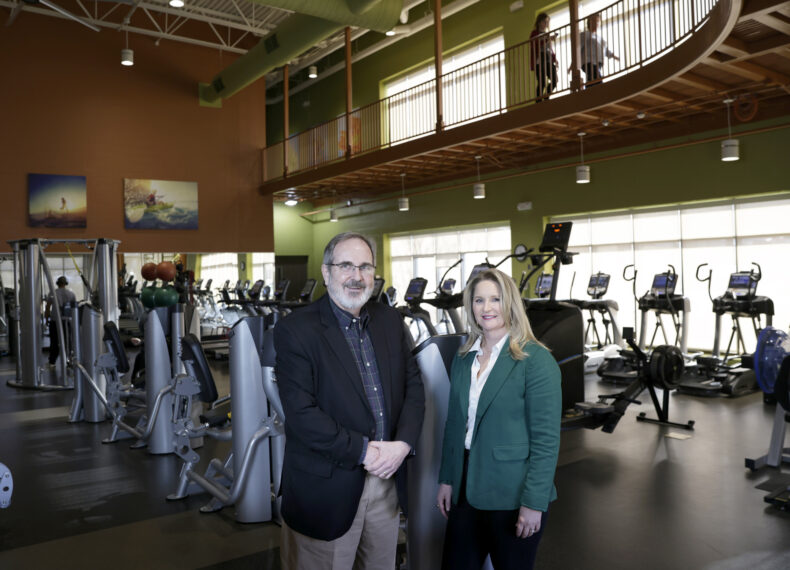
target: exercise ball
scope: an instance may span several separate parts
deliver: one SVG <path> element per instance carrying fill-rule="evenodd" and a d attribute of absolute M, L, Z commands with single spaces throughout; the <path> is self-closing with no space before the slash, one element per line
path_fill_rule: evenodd
<path fill-rule="evenodd" d="M 155 305 L 158 307 L 168 307 L 174 305 L 178 302 L 178 293 L 172 286 L 168 286 L 157 289 L 154 298 Z"/>
<path fill-rule="evenodd" d="M 157 265 L 152 262 L 148 262 L 143 265 L 141 269 L 141 274 L 143 278 L 148 281 L 154 281 L 157 277 Z"/>
<path fill-rule="evenodd" d="M 168 282 L 174 280 L 176 276 L 176 267 L 172 262 L 168 261 L 163 261 L 156 266 L 156 276 L 164 282 Z"/>
<path fill-rule="evenodd" d="M 145 287 L 141 289 L 140 299 L 143 305 L 143 306 L 150 309 L 155 307 L 155 296 L 156 288 L 152 287 Z"/>

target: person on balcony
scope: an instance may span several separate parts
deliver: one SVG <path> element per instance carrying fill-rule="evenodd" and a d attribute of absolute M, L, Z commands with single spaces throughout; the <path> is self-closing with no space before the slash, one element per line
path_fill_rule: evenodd
<path fill-rule="evenodd" d="M 580 38 L 582 69 L 586 77 L 586 87 L 597 85 L 601 83 L 603 63 L 605 57 L 619 61 L 620 58 L 607 47 L 607 42 L 599 35 L 598 30 L 601 19 L 600 14 L 596 13 L 587 18 L 587 29 L 581 32 Z"/>
<path fill-rule="evenodd" d="M 557 34 L 549 34 L 550 17 L 547 13 L 541 12 L 536 19 L 534 28 L 530 35 L 531 48 L 530 55 L 530 69 L 535 72 L 536 82 L 536 102 L 547 99 L 557 86 L 557 61 L 554 44 Z"/>

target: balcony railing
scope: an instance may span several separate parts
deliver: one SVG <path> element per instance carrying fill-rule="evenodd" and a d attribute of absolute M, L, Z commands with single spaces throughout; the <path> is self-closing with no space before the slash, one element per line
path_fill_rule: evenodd
<path fill-rule="evenodd" d="M 560 97 L 571 92 L 571 23 L 552 30 L 546 35 L 518 44 L 441 76 L 443 107 L 442 125 L 437 125 L 436 80 L 431 80 L 357 109 L 290 137 L 286 141 L 273 144 L 263 149 L 264 183 L 335 162 L 357 155 L 385 148 L 497 114 L 546 98 Z M 589 88 L 640 68 L 665 54 L 691 36 L 706 20 L 718 0 L 621 0 L 596 13 L 601 18 L 596 37 L 605 39 L 607 49 L 617 58 L 602 55 L 601 79 L 584 76 L 585 53 L 596 54 L 596 45 L 584 32 L 579 32 L 578 39 L 582 56 L 579 66 L 582 70 L 582 88 Z M 538 79 L 533 69 L 541 60 L 539 55 L 550 41 L 557 61 L 557 78 L 550 95 L 538 90 Z M 578 28 L 585 28 L 585 22 L 579 21 Z"/>

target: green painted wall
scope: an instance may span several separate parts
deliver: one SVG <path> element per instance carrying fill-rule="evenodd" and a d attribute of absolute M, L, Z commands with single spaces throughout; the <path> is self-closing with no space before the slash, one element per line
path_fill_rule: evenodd
<path fill-rule="evenodd" d="M 466 225 L 508 221 L 511 226 L 513 244 L 524 243 L 529 247 L 538 247 L 545 220 L 548 216 L 607 210 L 644 207 L 766 193 L 790 191 L 790 164 L 787 159 L 790 142 L 790 127 L 755 135 L 739 135 L 741 143 L 741 160 L 733 163 L 720 162 L 720 143 L 713 142 L 626 158 L 616 158 L 591 165 L 591 184 L 576 185 L 573 166 L 541 173 L 528 174 L 486 184 L 487 198 L 481 201 L 473 200 L 471 186 L 411 197 L 410 212 L 397 212 L 395 195 L 391 200 L 339 210 L 339 223 L 321 221 L 316 223 L 291 219 L 300 216 L 292 209 L 275 204 L 275 253 L 311 255 L 311 276 L 320 277 L 320 257 L 324 246 L 334 234 L 344 231 L 359 231 L 375 238 L 379 253 L 383 252 L 384 238 L 387 234 Z M 531 211 L 517 212 L 516 204 L 530 200 L 534 206 Z M 379 259 L 379 270 L 390 283 L 386 259 Z M 514 263 L 514 275 L 521 274 L 520 264 Z M 280 228 L 281 219 L 289 225 Z"/>

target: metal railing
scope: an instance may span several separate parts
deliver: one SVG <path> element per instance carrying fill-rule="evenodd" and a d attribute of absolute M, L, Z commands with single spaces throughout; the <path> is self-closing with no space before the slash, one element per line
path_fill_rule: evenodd
<path fill-rule="evenodd" d="M 274 180 L 290 174 L 312 169 L 356 155 L 388 147 L 497 114 L 502 114 L 513 108 L 568 94 L 571 90 L 571 41 L 572 25 L 569 24 L 442 75 L 443 116 L 441 125 L 437 125 L 436 80 L 431 80 L 354 110 L 349 114 L 350 140 L 345 114 L 263 149 L 265 174 L 264 181 Z M 649 64 L 689 38 L 705 21 L 718 0 L 621 0 L 578 22 L 581 57 L 582 88 L 591 88 Z M 594 34 L 589 30 L 590 20 L 598 16 L 600 24 Z"/>

